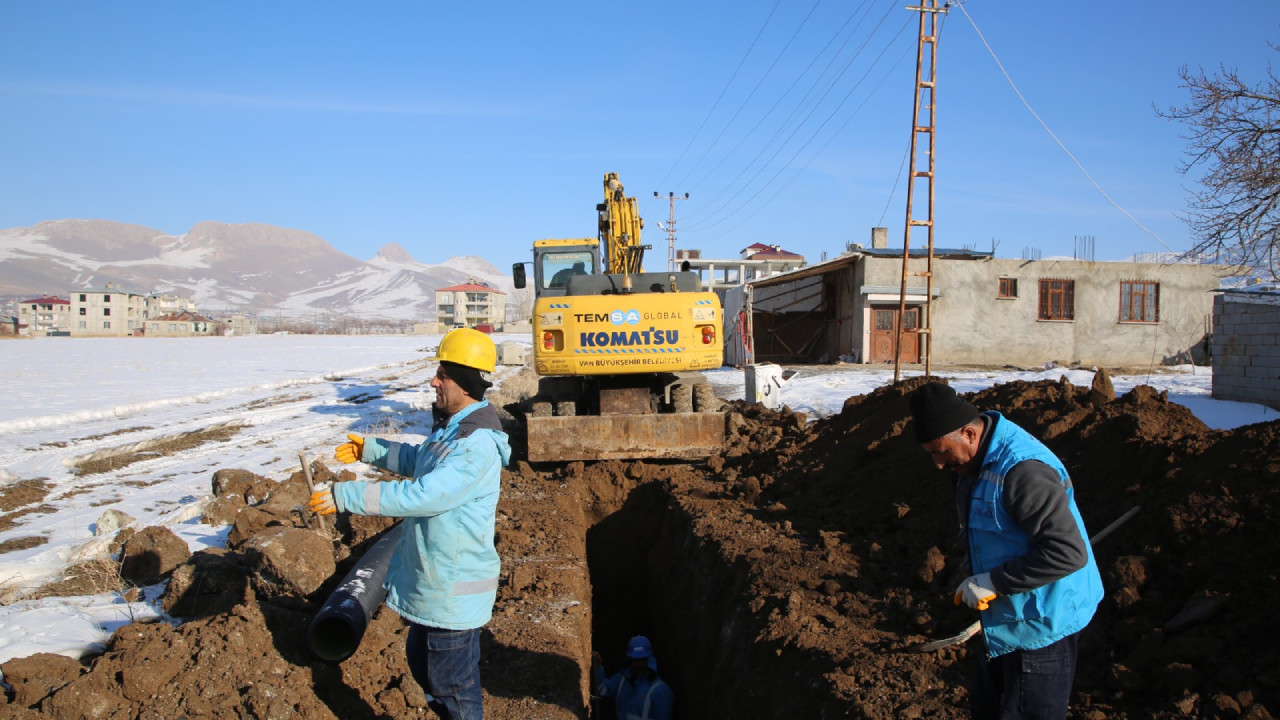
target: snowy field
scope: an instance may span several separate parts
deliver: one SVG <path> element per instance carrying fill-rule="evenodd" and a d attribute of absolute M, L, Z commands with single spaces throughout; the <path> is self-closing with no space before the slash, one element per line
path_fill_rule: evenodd
<path fill-rule="evenodd" d="M 38 511 L 22 515 L 0 532 L 0 545 L 32 537 L 47 540 L 38 546 L 0 554 L 0 662 L 42 651 L 77 656 L 101 649 L 113 631 L 132 619 L 156 616 L 160 586 L 146 589 L 144 600 L 126 604 L 118 594 L 10 602 L 24 591 L 58 578 L 66 564 L 102 554 L 108 537 L 96 538 L 93 531 L 104 510 L 117 509 L 137 519 L 137 527 L 165 524 L 196 550 L 225 544 L 226 529 L 198 523 L 216 469 L 241 468 L 281 481 L 298 469 L 298 452 L 335 465 L 330 453 L 346 432 L 423 434 L 434 392 L 426 385 L 434 371 L 433 357 L 440 336 L 339 336 L 267 335 L 243 337 L 172 339 L 98 339 L 44 338 L 0 342 L 0 389 L 7 401 L 0 409 L 0 487 L 42 478 L 50 488 Z M 1142 383 L 1168 391 L 1171 400 L 1187 406 L 1210 427 L 1224 429 L 1276 419 L 1276 413 L 1260 405 L 1212 400 L 1209 369 L 1185 367 L 1167 373 L 1112 378 L 1119 395 Z M 892 382 L 893 369 L 845 365 L 805 367 L 782 387 L 783 402 L 815 419 L 838 413 L 845 399 Z M 83 459 L 141 450 L 181 435 L 227 426 L 237 428 L 229 440 L 207 442 L 177 454 L 163 454 L 107 472 L 77 476 L 72 468 Z M 1092 372 L 1054 368 L 1038 372 L 954 372 L 934 367 L 962 393 L 1013 380 L 1067 379 L 1085 387 L 1092 381 Z M 743 398 L 744 371 L 723 368 L 705 373 L 724 399 Z M 497 334 L 495 340 L 529 343 L 528 334 Z M 500 366 L 495 381 L 499 384 L 519 369 Z M 0 511 L 0 516 L 33 508 L 17 507 Z"/>

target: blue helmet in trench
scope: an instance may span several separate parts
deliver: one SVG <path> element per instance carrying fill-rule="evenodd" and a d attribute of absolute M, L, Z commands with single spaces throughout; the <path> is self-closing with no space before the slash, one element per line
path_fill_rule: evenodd
<path fill-rule="evenodd" d="M 652 650 L 650 642 L 646 636 L 638 635 L 631 638 L 627 643 L 626 656 L 631 659 L 644 659 L 652 657 Z"/>

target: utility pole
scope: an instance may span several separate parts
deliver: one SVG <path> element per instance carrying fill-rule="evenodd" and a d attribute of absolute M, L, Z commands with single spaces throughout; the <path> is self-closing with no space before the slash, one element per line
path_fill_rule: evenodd
<path fill-rule="evenodd" d="M 899 381 L 903 333 L 907 318 L 906 309 L 907 279 L 912 274 L 926 279 L 925 297 L 914 332 L 918 340 L 917 347 L 924 360 L 926 377 L 931 373 L 932 336 L 931 331 L 931 306 L 933 282 L 934 236 L 934 200 L 936 80 L 937 44 L 940 15 L 946 14 L 949 3 L 939 4 L 938 0 L 922 0 L 920 5 L 906 8 L 920 13 L 916 79 L 916 92 L 913 113 L 904 238 L 899 310 L 894 349 L 895 383 Z M 909 273 L 911 231 L 916 226 L 927 228 L 927 263 L 924 272 Z M 914 191 L 917 179 L 927 185 L 927 211 L 924 218 L 916 218 L 913 207 Z M 926 169 L 917 169 L 917 157 L 921 135 L 925 139 Z"/>
<path fill-rule="evenodd" d="M 664 228 L 668 237 L 668 272 L 674 272 L 677 268 L 675 248 L 676 234 L 676 223 L 674 209 L 674 204 L 677 199 L 689 199 L 689 194 L 685 193 L 683 198 L 677 197 L 674 192 L 669 192 L 668 197 L 670 207 L 668 225 Z M 660 197 L 658 192 L 654 191 L 654 198 Z"/>

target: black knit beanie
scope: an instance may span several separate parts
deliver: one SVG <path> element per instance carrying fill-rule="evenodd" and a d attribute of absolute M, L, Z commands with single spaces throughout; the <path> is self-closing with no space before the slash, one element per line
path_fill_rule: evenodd
<path fill-rule="evenodd" d="M 452 362 L 442 361 L 440 366 L 446 376 L 461 388 L 467 395 L 476 400 L 483 399 L 485 391 L 493 384 L 484 378 L 480 370 Z"/>
<path fill-rule="evenodd" d="M 909 400 L 915 435 L 918 442 L 926 443 L 963 427 L 978 417 L 979 412 L 975 406 L 958 396 L 950 386 L 942 383 L 930 382 L 920 387 L 911 394 Z"/>

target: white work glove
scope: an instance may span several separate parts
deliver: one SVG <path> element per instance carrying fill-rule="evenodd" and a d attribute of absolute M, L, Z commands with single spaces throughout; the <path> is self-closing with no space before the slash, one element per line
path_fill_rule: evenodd
<path fill-rule="evenodd" d="M 954 601 L 958 606 L 962 601 L 971 608 L 979 610 L 986 610 L 990 601 L 995 599 L 998 594 L 993 588 L 989 572 L 967 577 L 955 591 Z"/>

